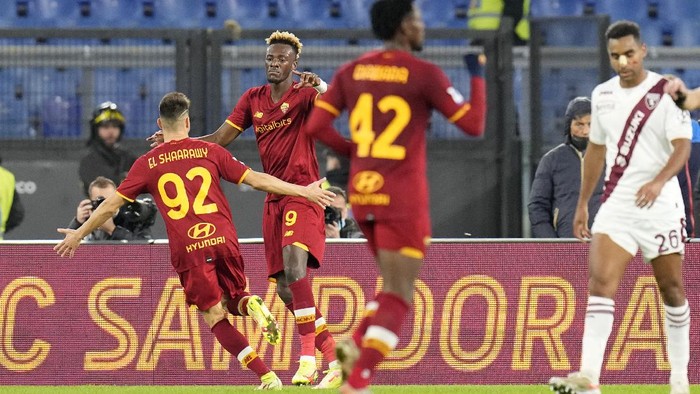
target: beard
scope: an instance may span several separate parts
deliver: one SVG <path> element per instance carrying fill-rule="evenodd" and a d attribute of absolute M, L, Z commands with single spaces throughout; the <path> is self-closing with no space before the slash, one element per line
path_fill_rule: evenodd
<path fill-rule="evenodd" d="M 587 148 L 588 138 L 584 137 L 578 137 L 571 135 L 571 144 L 578 150 L 582 152 Z"/>

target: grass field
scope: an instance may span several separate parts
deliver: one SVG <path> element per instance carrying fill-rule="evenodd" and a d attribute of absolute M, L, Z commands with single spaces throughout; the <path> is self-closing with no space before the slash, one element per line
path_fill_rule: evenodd
<path fill-rule="evenodd" d="M 0 386 L 0 393 L 27 394 L 93 394 L 112 394 L 123 393 L 134 394 L 138 393 L 159 394 L 200 394 L 228 394 L 253 393 L 254 386 L 112 386 Z M 423 386 L 372 386 L 372 393 L 377 394 L 487 394 L 495 393 L 517 394 L 551 393 L 546 385 L 513 385 L 491 386 L 469 385 L 470 386 L 445 385 Z M 611 385 L 603 387 L 603 393 L 608 394 L 666 394 L 670 391 L 668 385 Z M 335 390 L 312 391 L 307 387 L 294 387 L 290 386 L 283 389 L 281 393 L 337 393 Z M 693 385 L 690 391 L 700 390 L 700 385 Z"/>

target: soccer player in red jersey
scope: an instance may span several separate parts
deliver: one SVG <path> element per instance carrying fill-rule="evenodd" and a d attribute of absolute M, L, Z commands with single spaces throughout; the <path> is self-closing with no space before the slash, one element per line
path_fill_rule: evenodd
<path fill-rule="evenodd" d="M 326 94 L 319 98 L 304 131 L 340 153 L 351 157 L 349 190 L 349 202 L 378 264 L 384 283 L 382 292 L 367 305 L 365 316 L 352 339 L 338 344 L 337 355 L 348 378 L 340 391 L 349 393 L 365 391 L 378 365 L 398 343 L 401 325 L 412 302 L 415 280 L 419 272 L 430 236 L 428 189 L 426 175 L 426 127 L 434 107 L 466 133 L 473 136 L 482 136 L 485 122 L 485 83 L 483 77 L 472 72 L 471 85 L 471 102 L 466 102 L 437 66 L 413 56 L 410 51 L 421 49 L 424 38 L 424 25 L 420 11 L 411 0 L 379 0 L 374 3 L 370 11 L 373 33 L 384 42 L 384 48 L 368 52 L 338 70 Z M 349 111 L 350 141 L 345 140 L 331 125 L 345 108 Z"/>
<path fill-rule="evenodd" d="M 227 119 L 214 133 L 199 138 L 226 147 L 245 130 L 251 127 L 255 134 L 264 172 L 294 184 L 305 185 L 319 178 L 319 173 L 314 141 L 300 131 L 314 105 L 317 96 L 326 91 L 327 84 L 313 73 L 296 71 L 302 47 L 300 40 L 293 33 L 276 31 L 268 37 L 265 64 L 268 84 L 249 89 L 244 93 Z M 263 216 L 263 234 L 269 279 L 276 282 L 278 295 L 294 315 L 301 341 L 301 347 L 299 368 L 291 380 L 294 385 L 312 385 L 317 379 L 315 348 L 321 351 L 328 363 L 328 372 L 317 388 L 338 388 L 341 383 L 341 370 L 334 353 L 335 341 L 327 329 L 325 320 L 316 306 L 307 268 L 320 268 L 325 248 L 324 211 L 302 199 L 270 193 L 266 198 Z M 158 141 L 158 132 L 150 140 Z M 298 83 L 293 80 L 294 74 L 300 78 Z"/>
<path fill-rule="evenodd" d="M 270 371 L 249 345 L 247 339 L 226 320 L 227 312 L 237 315 L 251 315 L 267 330 L 266 339 L 273 344 L 280 340 L 276 322 L 259 297 L 245 293 L 246 280 L 236 232 L 228 203 L 220 184 L 221 178 L 234 183 L 244 183 L 266 192 L 303 198 L 321 209 L 332 202 L 334 194 L 320 189 L 321 179 L 305 187 L 284 182 L 268 174 L 255 172 L 231 156 L 227 150 L 215 144 L 190 138 L 189 100 L 183 93 L 173 92 L 165 95 L 160 103 L 158 124 L 163 130 L 164 143 L 137 159 L 126 178 L 119 186 L 116 194 L 104 201 L 78 230 L 58 229 L 66 238 L 54 248 L 59 255 L 72 257 L 82 239 L 114 214 L 126 201 L 131 202 L 141 193 L 151 193 L 166 224 L 171 254 L 171 260 L 183 286 L 187 302 L 197 306 L 221 345 L 241 362 L 259 376 L 262 382 L 259 389 L 278 390 L 283 386 L 274 372 Z"/>

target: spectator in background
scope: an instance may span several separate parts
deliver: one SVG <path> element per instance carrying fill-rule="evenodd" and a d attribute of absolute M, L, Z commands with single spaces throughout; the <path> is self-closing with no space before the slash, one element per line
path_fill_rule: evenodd
<path fill-rule="evenodd" d="M 0 167 L 0 240 L 2 240 L 5 233 L 17 227 L 23 221 L 25 212 L 15 188 L 15 177 L 13 173 L 1 166 Z M 2 160 L 0 157 L 0 164 L 2 164 Z"/>
<path fill-rule="evenodd" d="M 467 28 L 477 30 L 498 30 L 502 17 L 509 17 L 513 19 L 513 45 L 524 45 L 529 41 L 530 31 L 528 17 L 529 19 L 530 0 L 471 0 L 468 12 L 468 17 Z M 471 45 L 481 45 L 482 43 L 478 40 L 473 40 Z"/>
<path fill-rule="evenodd" d="M 346 186 L 348 182 L 349 166 L 349 160 L 345 157 L 339 155 L 330 149 L 325 149 L 324 155 L 326 160 L 325 167 L 325 176 L 328 186 L 335 186 L 341 189 Z"/>
<path fill-rule="evenodd" d="M 333 192 L 335 196 L 332 203 L 325 209 L 325 230 L 326 238 L 365 238 L 359 227 L 356 221 L 348 216 L 348 207 L 347 196 L 345 190 L 339 187 L 331 186 L 326 190 Z"/>
<path fill-rule="evenodd" d="M 151 239 L 151 227 L 154 223 L 157 210 L 152 202 L 136 202 L 136 204 L 144 204 L 145 209 L 140 212 L 137 220 L 124 220 L 129 217 L 125 210 L 120 210 L 115 217 L 109 218 L 100 226 L 89 235 L 87 239 L 92 241 L 109 240 L 121 241 L 146 240 Z M 76 211 L 76 216 L 70 223 L 68 228 L 73 229 L 78 229 L 82 224 L 88 220 L 93 212 L 102 202 L 115 194 L 117 189 L 116 185 L 112 180 L 102 176 L 98 176 L 95 180 L 90 183 L 88 189 L 88 195 L 89 199 L 85 199 L 80 202 Z"/>
<path fill-rule="evenodd" d="M 565 112 L 565 131 L 566 141 L 546 153 L 542 158 L 538 166 L 532 186 L 528 206 L 533 238 L 573 238 L 573 220 L 581 182 L 581 169 L 584 155 L 587 145 L 591 119 L 591 101 L 586 97 L 577 97 L 570 101 Z M 589 226 L 592 222 L 600 206 L 604 178 L 602 174 L 592 197 L 589 201 Z"/>
<path fill-rule="evenodd" d="M 79 174 L 83 190 L 86 196 L 89 194 L 88 185 L 100 175 L 110 179 L 117 185 L 123 180 L 136 158 L 129 152 L 119 147 L 118 143 L 123 136 L 125 127 L 125 117 L 114 102 L 106 101 L 96 108 L 90 121 L 91 134 L 87 144 L 90 152 L 80 161 Z"/>

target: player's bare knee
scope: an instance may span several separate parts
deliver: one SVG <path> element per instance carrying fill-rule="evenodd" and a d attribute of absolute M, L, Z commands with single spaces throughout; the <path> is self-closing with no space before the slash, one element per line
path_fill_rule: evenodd
<path fill-rule="evenodd" d="M 214 306 L 204 311 L 200 311 L 209 327 L 212 328 L 219 322 L 225 319 L 227 315 L 227 311 L 223 307 L 222 303 L 219 303 Z"/>
<path fill-rule="evenodd" d="M 658 284 L 660 293 L 664 304 L 674 307 L 683 305 L 685 303 L 686 297 L 684 289 L 681 282 L 671 280 L 664 283 L 659 282 Z"/>
<path fill-rule="evenodd" d="M 588 287 L 589 291 L 589 295 L 599 297 L 609 298 L 613 298 L 617 290 L 618 284 L 612 281 L 596 280 L 594 278 L 590 278 Z"/>

